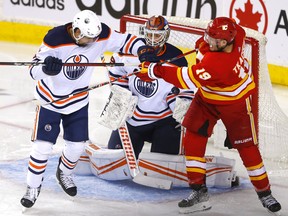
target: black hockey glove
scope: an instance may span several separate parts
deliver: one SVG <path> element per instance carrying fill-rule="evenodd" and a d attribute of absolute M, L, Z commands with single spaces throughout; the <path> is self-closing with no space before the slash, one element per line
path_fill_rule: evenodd
<path fill-rule="evenodd" d="M 160 60 L 157 56 L 156 50 L 151 46 L 146 45 L 144 46 L 139 47 L 137 52 L 139 60 L 141 63 L 145 61 L 151 62 L 156 63 L 154 62 L 159 62 Z"/>
<path fill-rule="evenodd" d="M 42 69 L 44 73 L 50 76 L 54 76 L 60 73 L 63 64 L 61 59 L 51 56 L 49 56 L 45 58 L 44 63 L 45 65 L 42 66 Z"/>

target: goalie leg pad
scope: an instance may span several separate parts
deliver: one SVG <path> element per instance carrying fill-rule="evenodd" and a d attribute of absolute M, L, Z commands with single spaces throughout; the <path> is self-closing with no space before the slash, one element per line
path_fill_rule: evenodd
<path fill-rule="evenodd" d="M 144 175 L 172 181 L 174 186 L 179 187 L 188 187 L 185 159 L 184 155 L 174 155 L 150 152 L 141 152 L 139 156 L 139 169 Z M 118 180 L 131 179 L 131 178 L 123 149 L 108 149 L 102 148 L 94 144 L 90 144 L 85 147 L 85 152 L 89 157 L 91 173 L 97 177 L 106 180 Z M 208 187 L 224 188 L 228 188 L 232 187 L 232 183 L 236 180 L 236 171 L 234 170 L 235 164 L 235 160 L 221 156 L 205 156 L 207 168 L 206 173 L 206 183 Z"/>
<path fill-rule="evenodd" d="M 129 169 L 126 161 L 125 156 L 123 149 L 109 149 L 101 148 L 94 144 L 91 144 L 87 145 L 85 150 L 88 155 L 89 155 L 91 172 L 96 176 L 102 179 L 107 180 L 118 180 L 131 179 L 131 177 L 129 173 Z"/>
<path fill-rule="evenodd" d="M 185 159 L 184 155 L 171 155 L 159 153 L 146 152 L 142 152 L 139 156 L 139 163 L 140 171 L 146 175 L 172 181 L 174 186 L 179 187 L 187 187 L 188 183 L 186 170 Z M 230 159 L 222 156 L 206 156 L 206 166 L 207 164 L 206 173 L 206 185 L 209 187 L 224 188 L 228 188 L 232 187 L 232 181 L 235 181 L 236 177 L 236 172 L 234 171 L 235 161 L 234 159 Z"/>
<path fill-rule="evenodd" d="M 170 180 L 173 182 L 173 186 L 180 187 L 188 187 L 187 175 L 186 172 L 185 159 L 184 155 L 173 155 L 160 153 L 150 152 L 141 152 L 139 156 L 139 166 L 140 170 L 143 174 L 148 176 L 160 178 L 161 179 Z"/>
<path fill-rule="evenodd" d="M 233 185 L 233 183 L 236 179 L 236 171 L 234 170 L 235 164 L 235 159 L 225 158 L 227 157 L 219 156 L 205 156 L 206 162 L 206 185 L 210 187 L 225 188 L 231 188 Z"/>

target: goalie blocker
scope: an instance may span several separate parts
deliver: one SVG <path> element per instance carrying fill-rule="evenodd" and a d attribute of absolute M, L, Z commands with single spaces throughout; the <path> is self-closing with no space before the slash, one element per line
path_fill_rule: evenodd
<path fill-rule="evenodd" d="M 81 157 L 76 167 L 75 173 L 79 175 L 94 175 L 99 178 L 106 180 L 120 180 L 131 179 L 125 156 L 123 149 L 110 149 L 102 148 L 95 144 L 88 144 L 85 149 L 85 153 Z M 171 155 L 159 153 L 147 152 L 140 152 L 138 163 L 140 170 L 144 175 L 172 181 L 174 187 L 188 187 L 186 172 L 185 159 L 184 155 Z M 206 177 L 207 178 L 206 182 L 208 187 L 229 188 L 239 185 L 239 179 L 236 175 L 236 171 L 234 170 L 235 164 L 235 160 L 224 157 L 222 156 L 205 156 L 207 168 Z"/>

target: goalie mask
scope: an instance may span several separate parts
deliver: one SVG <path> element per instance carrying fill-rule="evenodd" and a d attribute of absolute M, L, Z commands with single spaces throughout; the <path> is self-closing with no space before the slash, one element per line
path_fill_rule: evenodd
<path fill-rule="evenodd" d="M 100 21 L 95 13 L 89 10 L 83 10 L 75 15 L 73 21 L 72 25 L 73 31 L 73 35 L 77 42 L 84 37 L 91 38 L 96 40 L 102 30 L 101 22 Z M 80 34 L 80 35 L 76 37 L 75 34 L 76 29 L 79 29 L 81 33 Z"/>
<path fill-rule="evenodd" d="M 151 16 L 153 17 L 149 18 L 147 22 L 145 23 L 144 32 L 145 39 L 147 44 L 154 47 L 155 48 L 161 47 L 168 41 L 170 33 L 170 28 L 167 20 L 162 16 Z"/>

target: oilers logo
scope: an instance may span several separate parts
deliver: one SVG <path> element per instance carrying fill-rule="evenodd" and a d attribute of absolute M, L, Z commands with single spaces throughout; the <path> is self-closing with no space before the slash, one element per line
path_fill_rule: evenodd
<path fill-rule="evenodd" d="M 157 92 L 159 84 L 158 85 L 158 80 L 154 80 L 153 82 L 147 82 L 143 81 L 137 77 L 134 80 L 134 87 L 137 92 L 143 96 L 147 98 L 149 98 L 151 97 Z"/>
<path fill-rule="evenodd" d="M 87 67 L 85 66 L 67 66 L 63 67 L 64 74 L 67 78 L 71 80 L 75 80 L 79 78 L 85 71 Z M 81 55 L 77 55 L 71 56 L 71 57 L 67 59 L 66 63 L 88 63 L 88 60 L 85 56 L 80 54 Z"/>

